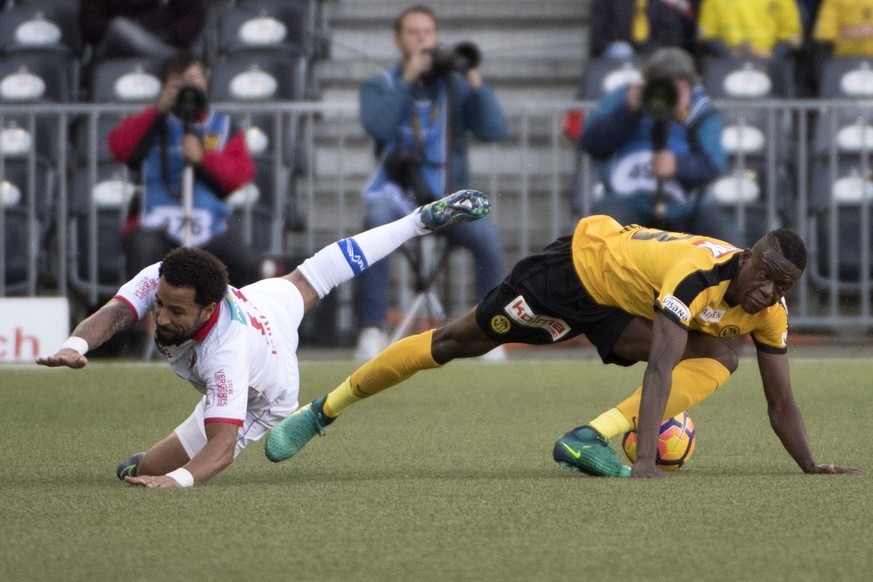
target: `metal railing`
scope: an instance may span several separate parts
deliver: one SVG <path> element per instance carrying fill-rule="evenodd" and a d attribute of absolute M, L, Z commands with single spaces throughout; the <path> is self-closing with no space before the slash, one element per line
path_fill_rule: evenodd
<path fill-rule="evenodd" d="M 793 228 L 807 242 L 811 256 L 806 274 L 791 295 L 792 323 L 796 329 L 873 330 L 871 307 L 871 173 L 873 142 L 873 104 L 867 101 L 775 101 L 717 102 L 726 120 L 738 120 L 739 127 L 758 125 L 764 140 L 758 150 L 731 154 L 731 170 L 718 194 L 748 237 L 775 227 Z M 117 187 L 108 198 L 94 195 L 94 186 L 114 176 L 117 186 L 133 180 L 124 167 L 105 158 L 101 121 L 138 110 L 141 106 L 106 104 L 43 104 L 0 107 L 0 183 L 26 176 L 23 183 L 0 188 L 0 273 L 0 295 L 71 295 L 93 304 L 113 293 L 121 279 L 105 272 L 109 259 L 123 266 L 117 237 L 126 215 L 130 190 Z M 329 242 L 360 230 L 363 212 L 358 194 L 373 168 L 372 144 L 359 125 L 356 104 L 302 103 L 217 103 L 213 108 L 229 113 L 243 126 L 265 119 L 266 147 L 255 160 L 268 169 L 257 200 L 243 196 L 236 210 L 245 238 L 265 254 L 306 256 Z M 589 213 L 597 190 L 597 164 L 563 136 L 560 121 L 565 112 L 575 108 L 587 113 L 595 103 L 569 101 L 561 103 L 532 103 L 506 107 L 512 130 L 509 140 L 495 145 L 470 144 L 472 185 L 488 191 L 494 202 L 507 268 L 517 260 L 571 230 L 576 219 Z M 450 259 L 452 276 L 443 286 L 449 313 L 459 313 L 473 304 L 469 260 L 461 254 Z M 408 271 L 398 271 L 395 301 L 401 309 L 411 298 Z M 340 291 L 343 308 L 350 305 L 350 290 Z M 750 187 L 752 195 L 730 197 L 731 188 L 738 192 Z M 843 130 L 841 124 L 848 117 L 856 130 Z M 32 137 L 29 145 L 22 141 L 22 131 Z"/>

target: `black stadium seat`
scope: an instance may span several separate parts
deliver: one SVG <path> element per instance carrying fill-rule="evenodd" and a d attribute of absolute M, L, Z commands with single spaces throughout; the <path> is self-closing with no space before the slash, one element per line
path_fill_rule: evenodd
<path fill-rule="evenodd" d="M 0 272 L 3 277 L 0 295 L 20 294 L 33 296 L 37 290 L 40 267 L 45 258 L 45 241 L 52 219 L 54 195 L 54 176 L 50 167 L 43 161 L 33 158 L 21 160 L 3 158 L 0 164 L 0 231 L 2 235 L 3 252 L 0 256 L 3 266 Z"/>
<path fill-rule="evenodd" d="M 222 14 L 219 27 L 218 50 L 222 55 L 247 50 L 258 50 L 269 49 L 298 51 L 310 56 L 314 49 L 312 30 L 314 26 L 311 2 L 307 0 L 260 0 L 256 2 L 242 2 L 228 9 Z"/>
<path fill-rule="evenodd" d="M 137 186 L 130 180 L 128 168 L 117 162 L 102 162 L 92 171 L 86 164 L 76 169 L 72 180 L 69 207 L 68 236 L 70 286 L 75 290 L 88 296 L 91 303 L 97 303 L 111 296 L 125 280 L 125 259 L 120 247 L 120 236 Z"/>
<path fill-rule="evenodd" d="M 6 54 L 20 51 L 39 50 L 51 50 L 68 52 L 78 56 L 82 55 L 82 44 L 78 22 L 79 2 L 67 0 L 31 0 L 28 2 L 14 5 L 0 11 L 0 53 Z"/>

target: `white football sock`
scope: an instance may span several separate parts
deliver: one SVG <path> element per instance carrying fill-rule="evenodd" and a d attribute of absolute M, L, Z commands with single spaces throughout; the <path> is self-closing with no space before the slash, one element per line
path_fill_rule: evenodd
<path fill-rule="evenodd" d="M 372 264 L 391 253 L 407 241 L 428 231 L 421 222 L 419 213 L 416 209 L 412 214 L 390 223 L 376 227 L 349 238 L 343 239 L 320 250 L 313 256 L 305 260 L 298 268 L 321 299 L 338 285 L 357 276 Z"/>

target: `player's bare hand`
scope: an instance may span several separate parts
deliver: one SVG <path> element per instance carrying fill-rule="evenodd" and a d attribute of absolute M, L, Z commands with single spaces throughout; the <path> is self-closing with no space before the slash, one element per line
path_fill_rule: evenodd
<path fill-rule="evenodd" d="M 75 369 L 82 368 L 89 362 L 85 356 L 80 354 L 73 349 L 65 348 L 50 356 L 38 358 L 35 362 L 39 365 L 50 367 L 60 367 L 64 366 Z"/>
<path fill-rule="evenodd" d="M 859 469 L 842 467 L 832 464 L 816 464 L 806 473 L 815 474 L 855 474 L 859 475 L 864 473 Z"/>
<path fill-rule="evenodd" d="M 657 466 L 653 463 L 642 463 L 638 461 L 633 464 L 631 471 L 631 478 L 666 478 L 667 476 L 664 472 L 657 468 Z"/>
<path fill-rule="evenodd" d="M 182 487 L 175 479 L 166 475 L 162 475 L 160 476 L 139 476 L 133 477 L 129 476 L 125 476 L 125 481 L 132 485 L 137 485 L 152 488 L 157 488 Z"/>

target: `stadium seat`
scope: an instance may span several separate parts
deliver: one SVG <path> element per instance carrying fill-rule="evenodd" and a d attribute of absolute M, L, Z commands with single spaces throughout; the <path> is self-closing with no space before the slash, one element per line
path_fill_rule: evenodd
<path fill-rule="evenodd" d="M 51 114 L 35 113 L 0 113 L 0 155 L 4 158 L 24 159 L 31 155 L 37 156 L 44 162 L 59 159 L 58 151 L 59 143 L 58 118 Z"/>
<path fill-rule="evenodd" d="M 863 258 L 865 251 L 870 259 L 867 272 L 868 278 L 873 278 L 873 244 L 867 249 L 863 248 L 865 237 L 869 240 L 873 223 L 864 220 L 863 209 L 873 214 L 871 174 L 873 170 L 873 108 L 869 103 L 873 93 L 873 58 L 855 57 L 840 57 L 827 60 L 822 69 L 820 95 L 824 100 L 813 127 L 810 175 L 810 278 L 820 289 L 835 286 L 842 292 L 855 293 L 860 290 L 864 271 Z"/>
<path fill-rule="evenodd" d="M 213 67 L 210 83 L 210 100 L 214 102 L 225 102 L 248 103 L 290 101 L 303 99 L 303 80 L 299 70 L 293 72 L 288 65 L 289 53 L 248 51 L 225 56 Z M 298 167 L 300 154 L 297 147 L 299 140 L 301 121 L 298 115 L 281 115 L 281 139 L 277 139 L 274 115 L 270 113 L 260 113 L 253 110 L 246 113 L 237 113 L 232 115 L 235 125 L 247 131 L 248 141 L 254 155 L 262 156 L 271 155 L 277 147 L 281 147 L 280 156 L 287 164 Z"/>
<path fill-rule="evenodd" d="M 791 75 L 791 67 L 780 61 L 742 57 L 729 56 L 716 58 L 706 61 L 702 67 L 701 82 L 707 93 L 714 98 L 756 99 L 767 98 L 787 98 L 793 96 L 793 79 Z"/>
<path fill-rule="evenodd" d="M 811 170 L 810 207 L 810 275 L 812 282 L 820 288 L 825 288 L 835 285 L 842 292 L 856 292 L 861 288 L 863 243 L 866 235 L 868 241 L 867 256 L 869 260 L 867 275 L 873 279 L 873 182 L 870 177 L 873 172 L 873 158 L 867 157 L 866 164 L 861 156 L 843 156 L 838 159 L 815 161 Z M 864 229 L 863 210 L 866 206 L 868 215 L 867 224 Z"/>
<path fill-rule="evenodd" d="M 26 160 L 16 159 L 3 159 L 0 165 L 0 230 L 2 234 L 2 253 L 1 257 L 3 281 L 0 285 L 0 295 L 20 294 L 34 295 L 38 289 L 40 270 L 47 256 L 44 243 L 51 226 L 53 216 L 54 186 L 54 174 L 49 165 L 42 160 L 31 158 Z"/>
<path fill-rule="evenodd" d="M 160 91 L 161 83 L 160 79 L 162 64 L 161 60 L 145 57 L 126 57 L 104 60 L 95 64 L 90 71 L 90 78 L 89 95 L 90 101 L 100 103 L 110 102 L 140 104 L 153 103 Z"/>
<path fill-rule="evenodd" d="M 265 49 L 288 50 L 311 56 L 314 51 L 314 12 L 311 0 L 260 0 L 240 2 L 235 6 L 225 10 L 221 17 L 219 28 L 218 48 L 219 54 L 227 54 L 252 49 L 261 50 Z"/>
<path fill-rule="evenodd" d="M 599 57 L 591 60 L 586 64 L 582 79 L 576 95 L 577 99 L 584 100 L 598 100 L 605 94 L 623 85 L 641 80 L 642 78 L 641 68 L 644 61 L 642 57 L 635 56 L 625 59 L 620 59 L 609 57 Z"/>
<path fill-rule="evenodd" d="M 32 50 L 18 52 L 0 57 L 0 102 L 12 103 L 69 102 L 76 99 L 78 91 L 75 78 L 74 65 L 77 58 L 71 54 L 56 52 Z"/>
<path fill-rule="evenodd" d="M 256 173 L 255 179 L 230 195 L 226 200 L 234 208 L 231 218 L 235 230 L 242 234 L 244 240 L 256 253 L 263 254 L 270 251 L 275 222 L 281 224 L 281 218 L 284 213 L 281 208 L 275 207 L 277 201 L 282 200 L 282 180 L 284 173 L 280 166 L 277 178 L 274 165 L 270 159 L 255 159 Z"/>
<path fill-rule="evenodd" d="M 298 50 L 281 51 L 259 50 L 236 53 L 223 56 L 213 65 L 210 83 L 210 93 L 213 100 L 225 100 L 249 102 L 281 100 L 301 100 L 304 95 L 303 56 Z"/>
<path fill-rule="evenodd" d="M 0 53 L 9 53 L 34 50 L 65 51 L 78 56 L 82 55 L 82 45 L 78 21 L 79 3 L 66 0 L 31 0 L 25 3 L 18 3 L 0 11 Z"/>
<path fill-rule="evenodd" d="M 785 203 L 787 196 L 777 196 L 774 201 L 774 208 L 771 214 L 769 206 L 770 192 L 785 185 L 785 176 L 777 166 L 769 165 L 764 157 L 729 157 L 729 170 L 707 187 L 707 194 L 717 203 L 736 221 L 744 240 L 731 242 L 750 246 L 769 230 L 783 226 L 786 221 L 786 212 Z"/>
<path fill-rule="evenodd" d="M 112 296 L 125 280 L 125 259 L 120 247 L 120 238 L 137 186 L 129 179 L 129 172 L 124 165 L 116 162 L 105 162 L 96 165 L 93 176 L 91 167 L 81 165 L 73 174 L 69 204 L 68 241 L 69 276 L 71 288 L 88 296 L 92 304 Z"/>
<path fill-rule="evenodd" d="M 873 57 L 850 57 L 832 57 L 824 62 L 821 73 L 821 81 L 819 85 L 819 96 L 823 98 L 849 98 L 862 99 L 869 98 L 873 92 Z"/>

